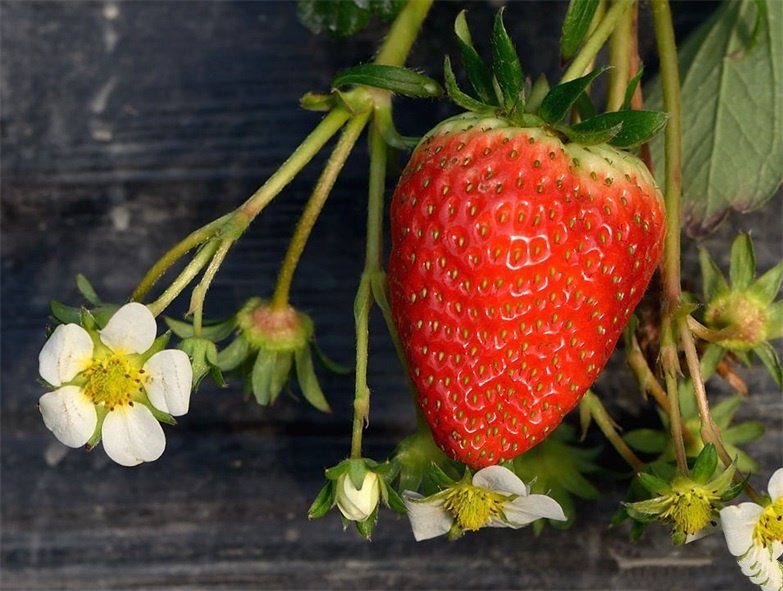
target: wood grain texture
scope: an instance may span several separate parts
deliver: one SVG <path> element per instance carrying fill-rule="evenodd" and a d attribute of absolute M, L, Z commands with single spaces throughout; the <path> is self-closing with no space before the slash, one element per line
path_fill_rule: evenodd
<path fill-rule="evenodd" d="M 121 301 L 160 254 L 193 228 L 240 203 L 271 173 L 320 118 L 297 108 L 297 99 L 308 90 L 326 91 L 333 72 L 371 57 L 379 26 L 347 42 L 312 36 L 297 23 L 292 2 L 24 2 L 0 1 L 0 75 L 2 174 L 2 382 L 0 583 L 3 590 L 212 589 L 512 589 L 722 590 L 751 589 L 718 536 L 675 549 L 662 528 L 655 528 L 638 544 L 629 543 L 627 527 L 606 527 L 623 490 L 609 482 L 598 483 L 605 498 L 582 508 L 578 521 L 567 533 L 548 529 L 537 539 L 528 531 L 482 531 L 456 542 L 413 542 L 407 522 L 386 510 L 371 544 L 342 529 L 336 514 L 308 523 L 305 510 L 322 484 L 322 471 L 347 454 L 353 385 L 349 377 L 324 376 L 323 384 L 335 411 L 325 416 L 290 398 L 267 410 L 243 402 L 237 385 L 222 391 L 208 385 L 194 395 L 192 412 L 167 431 L 168 449 L 158 462 L 128 470 L 111 463 L 102 452 L 67 451 L 46 432 L 35 405 L 43 390 L 37 383 L 37 354 L 44 340 L 49 298 L 78 304 L 73 277 L 84 272 L 106 298 Z M 320 346 L 338 361 L 352 363 L 352 301 L 362 263 L 366 157 L 360 149 L 345 169 L 296 275 L 294 303 L 315 317 Z M 318 173 L 314 164 L 263 214 L 232 252 L 209 295 L 208 314 L 228 315 L 250 295 L 268 295 L 297 215 Z M 415 425 L 405 383 L 379 318 L 373 318 L 370 369 L 374 413 L 366 436 L 368 456 L 384 458 Z M 509 5 L 506 18 L 529 71 L 556 74 L 556 33 L 565 3 L 526 2 Z M 745 372 L 753 392 L 741 415 L 764 419 L 769 433 L 752 451 L 768 470 L 783 464 L 783 412 L 779 390 L 758 370 Z M 726 262 L 728 244 L 738 229 L 752 228 L 762 268 L 781 260 L 780 198 L 766 212 L 733 218 L 706 242 Z M 452 20 L 461 4 L 436 5 L 411 63 L 439 76 L 442 53 L 456 50 L 451 37 Z M 637 423 L 644 406 L 618 356 L 600 379 L 598 389 L 624 423 Z M 400 126 L 405 133 L 421 133 L 452 110 L 440 103 L 400 103 Z M 490 27 L 494 6 L 470 3 L 474 35 Z M 681 31 L 699 22 L 707 13 L 704 3 L 674 4 L 682 9 Z M 696 273 L 696 252 L 690 244 L 685 263 L 690 277 Z"/>

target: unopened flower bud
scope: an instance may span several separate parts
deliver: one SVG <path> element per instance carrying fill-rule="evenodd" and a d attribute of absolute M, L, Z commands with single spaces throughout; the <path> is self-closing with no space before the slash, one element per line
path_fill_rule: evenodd
<path fill-rule="evenodd" d="M 374 472 L 368 471 L 364 478 L 361 488 L 357 489 L 347 473 L 341 474 L 337 481 L 336 503 L 343 516 L 350 521 L 364 521 L 370 517 L 378 504 L 380 495 L 380 485 L 379 476 Z"/>

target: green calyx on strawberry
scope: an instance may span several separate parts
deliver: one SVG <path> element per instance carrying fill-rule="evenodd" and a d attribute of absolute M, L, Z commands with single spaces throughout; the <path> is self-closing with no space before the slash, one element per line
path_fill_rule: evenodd
<path fill-rule="evenodd" d="M 662 200 L 653 178 L 639 159 L 604 142 L 611 141 L 627 146 L 644 141 L 664 123 L 663 115 L 607 114 L 614 123 L 585 121 L 568 129 L 562 122 L 596 74 L 555 87 L 546 93 L 530 92 L 539 108 L 525 103 L 521 70 L 499 14 L 494 31 L 494 75 L 490 75 L 473 49 L 461 14 L 456 27 L 476 98 L 469 97 L 457 89 L 447 61 L 446 86 L 449 94 L 475 110 L 437 124 L 420 142 L 400 178 L 391 206 L 391 251 L 388 274 L 391 307 L 421 408 L 437 444 L 451 457 L 476 469 L 511 459 L 546 438 L 576 404 L 601 371 L 658 264 L 665 230 Z"/>

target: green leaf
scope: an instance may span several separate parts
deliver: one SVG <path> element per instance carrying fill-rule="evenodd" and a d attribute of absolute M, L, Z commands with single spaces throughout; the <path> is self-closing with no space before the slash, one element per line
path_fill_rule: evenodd
<path fill-rule="evenodd" d="M 710 302 L 716 295 L 730 291 L 729 287 L 723 274 L 705 247 L 699 247 L 699 256 L 702 279 L 702 284 L 705 301 Z"/>
<path fill-rule="evenodd" d="M 334 37 L 348 37 L 354 35 L 365 27 L 369 21 L 371 16 L 370 6 L 366 1 L 358 0 L 343 0 L 339 1 L 327 0 L 297 0 L 297 7 L 299 20 L 314 33 L 319 34 L 324 32 Z"/>
<path fill-rule="evenodd" d="M 667 436 L 663 432 L 652 429 L 637 429 L 623 434 L 623 440 L 635 450 L 645 453 L 660 453 L 665 449 L 667 442 Z"/>
<path fill-rule="evenodd" d="M 497 103 L 492 84 L 492 75 L 474 47 L 465 15 L 466 11 L 462 10 L 455 19 L 454 30 L 460 46 L 463 61 L 468 79 L 477 97 L 484 103 L 493 104 Z"/>
<path fill-rule="evenodd" d="M 91 284 L 85 276 L 81 274 L 77 274 L 76 281 L 77 287 L 80 292 L 87 301 L 94 306 L 98 306 L 102 304 L 102 302 Z"/>
<path fill-rule="evenodd" d="M 649 140 L 665 126 L 667 118 L 666 114 L 656 111 L 647 111 L 630 110 L 604 113 L 575 125 L 571 129 L 578 132 L 608 130 L 619 124 L 623 127 L 607 142 L 617 147 L 626 148 L 636 146 Z"/>
<path fill-rule="evenodd" d="M 308 402 L 317 409 L 323 412 L 331 412 L 330 407 L 320 386 L 314 371 L 312 359 L 309 347 L 305 347 L 297 350 L 294 354 L 297 379 L 298 383 L 303 395 Z"/>
<path fill-rule="evenodd" d="M 701 451 L 695 461 L 692 470 L 692 479 L 701 484 L 705 484 L 709 481 L 717 466 L 718 458 L 716 449 L 713 444 L 707 444 Z"/>
<path fill-rule="evenodd" d="M 468 95 L 461 91 L 458 85 L 448 56 L 445 57 L 444 64 L 444 80 L 447 94 L 452 102 L 465 109 L 470 111 L 479 112 L 490 110 L 492 107 Z"/>
<path fill-rule="evenodd" d="M 503 7 L 496 14 L 492 39 L 493 61 L 493 73 L 499 85 L 503 97 L 504 107 L 509 111 L 515 107 L 520 98 L 524 79 L 522 70 L 516 50 L 503 24 Z"/>
<path fill-rule="evenodd" d="M 778 297 L 783 279 L 783 261 L 771 269 L 766 272 L 753 283 L 753 291 L 761 296 L 766 304 L 770 304 Z"/>
<path fill-rule="evenodd" d="M 680 49 L 680 66 L 682 86 L 683 137 L 683 211 L 686 228 L 690 236 L 703 236 L 714 230 L 732 209 L 742 212 L 758 209 L 775 194 L 783 179 L 783 142 L 779 141 L 783 116 L 783 95 L 780 91 L 783 70 L 783 2 L 773 0 L 766 3 L 768 18 L 759 20 L 758 3 L 753 0 L 740 0 L 723 3 L 711 18 L 685 40 Z M 649 108 L 659 108 L 662 104 L 659 80 L 653 80 L 646 93 Z M 651 148 L 657 168 L 663 170 L 663 142 L 656 141 Z M 754 28 L 757 41 L 753 46 Z"/>
<path fill-rule="evenodd" d="M 775 381 L 779 388 L 783 388 L 783 369 L 780 360 L 776 351 L 767 341 L 751 349 L 753 352 L 761 361 Z"/>
<path fill-rule="evenodd" d="M 752 242 L 748 234 L 744 233 L 737 236 L 733 242 L 731 248 L 730 269 L 729 271 L 730 275 L 731 287 L 736 290 L 743 290 L 747 289 L 755 276 L 756 266 L 754 250 Z"/>
<path fill-rule="evenodd" d="M 580 96 L 595 79 L 610 68 L 602 67 L 582 77 L 557 85 L 550 90 L 543 100 L 540 108 L 538 114 L 546 121 L 553 124 L 558 123 L 564 119 L 573 105 L 576 103 Z"/>
<path fill-rule="evenodd" d="M 392 20 L 400 11 L 405 4 L 407 0 L 370 0 L 370 7 L 373 13 L 382 20 L 387 21 Z"/>
<path fill-rule="evenodd" d="M 410 97 L 427 98 L 437 97 L 443 95 L 443 90 L 439 83 L 427 76 L 406 68 L 388 65 L 376 64 L 363 64 L 343 71 L 337 74 L 332 82 L 332 88 L 339 88 L 348 85 L 363 85 L 388 90 L 396 94 Z"/>
<path fill-rule="evenodd" d="M 599 0 L 570 0 L 563 24 L 560 41 L 560 48 L 561 58 L 565 61 L 571 58 L 576 52 L 581 45 L 589 30 L 591 23 L 600 3 Z"/>

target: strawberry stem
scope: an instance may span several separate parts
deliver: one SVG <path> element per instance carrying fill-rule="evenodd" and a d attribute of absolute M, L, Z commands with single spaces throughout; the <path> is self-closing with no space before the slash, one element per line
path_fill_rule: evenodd
<path fill-rule="evenodd" d="M 210 262 L 203 274 L 202 278 L 192 291 L 189 312 L 193 314 L 193 327 L 195 336 L 200 336 L 202 330 L 203 310 L 206 294 L 215 276 L 232 245 L 233 245 L 234 239 L 226 239 L 221 241 Z"/>
<path fill-rule="evenodd" d="M 609 85 L 607 93 L 607 111 L 618 111 L 624 104 L 626 88 L 633 75 L 632 69 L 633 55 L 636 50 L 634 20 L 635 22 L 636 2 L 634 2 L 634 7 L 623 14 L 611 36 L 609 48 L 609 62 L 613 68 L 609 73 Z"/>
<path fill-rule="evenodd" d="M 636 473 L 642 471 L 644 464 L 625 442 L 617 431 L 615 423 L 599 398 L 590 390 L 588 390 L 581 401 L 580 405 L 587 408 L 590 415 L 601 430 L 604 435 L 623 459 L 627 462 Z"/>
<path fill-rule="evenodd" d="M 614 30 L 621 18 L 635 0 L 615 0 L 612 6 L 607 12 L 600 23 L 588 38 L 581 49 L 563 75 L 561 83 L 581 77 L 585 74 L 603 46 Z"/>
<path fill-rule="evenodd" d="M 342 168 L 345 164 L 369 119 L 369 110 L 351 118 L 344 129 L 299 219 L 293 236 L 290 242 L 278 275 L 275 290 L 270 303 L 271 310 L 283 310 L 288 307 L 290 291 L 294 273 L 313 228 Z"/>

